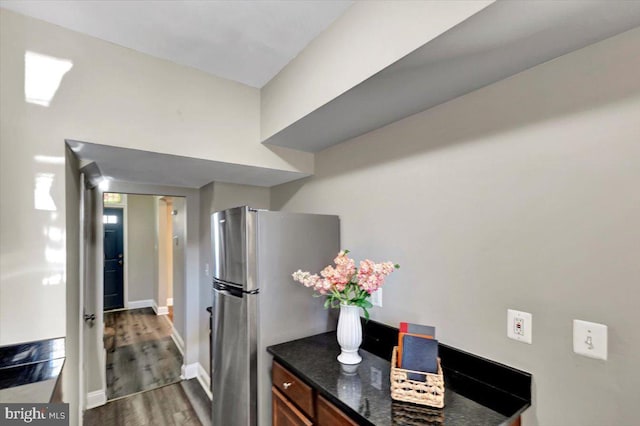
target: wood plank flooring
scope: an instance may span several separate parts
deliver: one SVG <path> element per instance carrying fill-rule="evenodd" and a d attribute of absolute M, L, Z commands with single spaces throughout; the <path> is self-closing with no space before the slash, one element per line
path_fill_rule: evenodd
<path fill-rule="evenodd" d="M 191 379 L 189 380 L 184 380 L 180 383 L 197 415 L 203 426 L 211 426 L 212 422 L 212 402 L 207 395 L 198 381 L 198 379 Z"/>
<path fill-rule="evenodd" d="M 84 424 L 90 426 L 208 426 L 201 423 L 181 384 L 177 383 L 141 393 L 124 398 L 109 402 L 103 406 L 86 411 L 84 415 Z"/>
<path fill-rule="evenodd" d="M 166 319 L 156 315 L 150 307 L 132 310 L 105 313 L 105 326 L 115 329 L 115 342 L 113 351 L 107 351 L 107 399 L 111 400 L 138 392 L 156 388 L 180 381 L 180 371 L 182 363 L 182 358 L 175 344 L 171 338 L 171 325 Z"/>
<path fill-rule="evenodd" d="M 116 346 L 124 346 L 144 341 L 161 339 L 171 336 L 171 324 L 164 318 L 155 314 L 152 308 L 142 308 L 138 309 L 124 310 L 105 312 L 104 319 L 105 327 L 110 327 L 114 329 L 116 333 Z"/>

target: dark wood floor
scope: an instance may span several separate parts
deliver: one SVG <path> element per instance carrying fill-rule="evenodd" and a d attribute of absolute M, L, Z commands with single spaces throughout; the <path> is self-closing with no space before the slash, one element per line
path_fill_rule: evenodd
<path fill-rule="evenodd" d="M 112 351 L 107 351 L 107 399 L 109 400 L 156 388 L 180 381 L 180 371 L 182 363 L 182 358 L 175 344 L 171 338 L 171 325 L 166 319 L 156 315 L 150 307 L 132 310 L 105 313 L 105 326 L 115 329 L 115 340 Z"/>
<path fill-rule="evenodd" d="M 114 328 L 116 335 L 115 342 L 116 346 L 124 346 L 144 341 L 161 339 L 171 336 L 171 324 L 164 318 L 155 314 L 152 308 L 142 308 L 138 309 L 111 311 L 104 314 L 104 326 Z"/>
<path fill-rule="evenodd" d="M 182 383 L 177 383 L 109 402 L 103 406 L 86 411 L 84 415 L 84 424 L 90 426 L 202 426 L 210 426 L 199 420 L 195 410 L 183 388 Z"/>
<path fill-rule="evenodd" d="M 191 379 L 180 382 L 181 385 L 199 419 L 203 426 L 211 426 L 212 422 L 212 402 L 207 395 L 200 384 L 197 379 Z"/>

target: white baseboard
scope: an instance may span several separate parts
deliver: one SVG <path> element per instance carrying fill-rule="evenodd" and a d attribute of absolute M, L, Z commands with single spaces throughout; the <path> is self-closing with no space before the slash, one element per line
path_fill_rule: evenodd
<path fill-rule="evenodd" d="M 167 306 L 173 306 L 173 298 L 167 298 Z"/>
<path fill-rule="evenodd" d="M 180 335 L 175 328 L 173 323 L 169 320 L 168 316 L 164 316 L 164 317 L 171 326 L 172 331 L 171 336 L 170 336 L 176 345 L 181 355 L 184 357 L 184 352 L 185 346 L 184 341 Z"/>
<path fill-rule="evenodd" d="M 198 369 L 199 363 L 193 363 L 191 364 L 183 364 L 181 367 L 181 379 L 186 380 L 198 377 Z"/>
<path fill-rule="evenodd" d="M 148 300 L 141 300 L 131 301 L 127 302 L 127 309 L 136 309 L 149 307 L 153 307 L 154 303 L 155 302 L 151 299 L 146 299 Z"/>
<path fill-rule="evenodd" d="M 169 311 L 167 306 L 158 306 L 156 301 L 154 299 L 152 306 L 153 309 L 157 316 L 158 315 L 168 315 Z"/>
<path fill-rule="evenodd" d="M 99 390 L 97 391 L 89 392 L 86 396 L 86 410 L 90 409 L 104 405 L 105 405 L 107 400 L 105 390 Z"/>
<path fill-rule="evenodd" d="M 210 375 L 206 371 L 202 365 L 202 364 L 198 363 L 198 374 L 197 378 L 200 384 L 210 400 L 212 400 L 212 395 L 210 383 Z"/>

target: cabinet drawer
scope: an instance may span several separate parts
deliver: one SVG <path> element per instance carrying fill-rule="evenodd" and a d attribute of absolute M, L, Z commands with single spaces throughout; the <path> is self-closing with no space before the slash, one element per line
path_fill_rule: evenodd
<path fill-rule="evenodd" d="M 272 378 L 273 386 L 275 387 L 286 396 L 305 413 L 308 417 L 312 418 L 315 416 L 313 399 L 313 390 L 294 375 L 274 361 L 272 371 Z"/>
<path fill-rule="evenodd" d="M 285 397 L 274 387 L 272 387 L 272 426 L 312 426 L 312 422 Z"/>
<path fill-rule="evenodd" d="M 357 424 L 336 407 L 320 395 L 317 395 L 317 413 L 316 422 L 317 426 L 357 426 Z"/>

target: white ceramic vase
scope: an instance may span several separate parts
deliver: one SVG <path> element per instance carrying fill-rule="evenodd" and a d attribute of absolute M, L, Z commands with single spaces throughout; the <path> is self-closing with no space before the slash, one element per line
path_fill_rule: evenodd
<path fill-rule="evenodd" d="M 356 364 L 360 363 L 362 359 L 358 353 L 358 350 L 362 342 L 362 328 L 360 320 L 360 307 L 356 306 L 341 304 L 337 330 L 337 339 L 341 349 L 341 353 L 337 358 L 340 363 L 345 364 Z"/>

